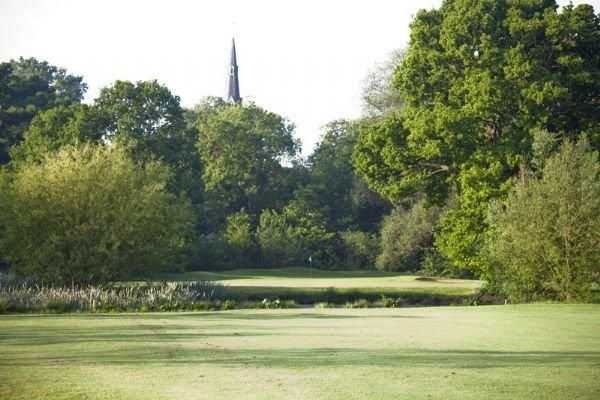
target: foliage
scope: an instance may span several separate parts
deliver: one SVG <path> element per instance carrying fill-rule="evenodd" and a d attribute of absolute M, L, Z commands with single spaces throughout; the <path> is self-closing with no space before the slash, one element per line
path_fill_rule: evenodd
<path fill-rule="evenodd" d="M 377 257 L 380 252 L 380 242 L 379 238 L 376 234 L 360 231 L 345 231 L 340 234 L 343 246 L 343 267 L 353 269 L 373 269 L 375 266 L 375 262 Z"/>
<path fill-rule="evenodd" d="M 278 189 L 274 184 L 285 169 L 281 163 L 294 158 L 299 149 L 299 144 L 293 137 L 293 125 L 280 116 L 262 109 L 254 104 L 243 105 L 227 104 L 218 102 L 213 107 L 210 103 L 203 109 L 199 118 L 199 134 L 198 149 L 204 166 L 203 177 L 206 191 L 227 214 L 245 208 L 249 214 L 256 216 L 264 209 L 277 206 Z"/>
<path fill-rule="evenodd" d="M 101 113 L 107 114 L 109 121 L 105 137 L 109 141 L 117 140 L 132 143 L 136 150 L 136 155 L 143 158 L 148 154 L 161 155 L 165 162 L 177 155 L 165 153 L 165 147 L 171 143 L 180 140 L 184 130 L 184 124 L 183 111 L 180 105 L 180 99 L 172 94 L 167 87 L 161 85 L 156 81 L 142 81 L 134 83 L 127 81 L 117 81 L 111 86 L 103 88 L 95 101 L 95 105 Z"/>
<path fill-rule="evenodd" d="M 352 153 L 357 139 L 356 124 L 346 120 L 337 120 L 329 123 L 324 127 L 324 132 L 314 151 L 308 158 L 309 175 L 307 184 L 295 192 L 295 201 L 301 203 L 303 207 L 317 211 L 324 217 L 326 226 L 331 230 L 342 231 L 348 229 L 355 229 L 374 230 L 390 207 L 379 195 L 368 189 L 360 177 L 355 175 L 352 164 Z"/>
<path fill-rule="evenodd" d="M 351 193 L 353 182 L 353 172 L 351 162 L 351 156 L 355 141 L 355 135 L 352 129 L 351 123 L 345 120 L 338 120 L 328 123 L 324 128 L 324 132 L 314 151 L 308 158 L 309 174 L 309 183 L 297 191 L 295 195 L 296 201 L 302 203 L 304 207 L 316 210 L 325 218 L 325 224 L 335 230 L 343 229 L 352 224 L 352 202 Z"/>
<path fill-rule="evenodd" d="M 424 255 L 420 267 L 420 273 L 424 274 L 427 277 L 436 277 L 445 276 L 460 277 L 462 276 L 457 276 L 456 272 L 446 258 L 440 254 L 438 250 L 434 248 L 431 248 L 426 250 Z"/>
<path fill-rule="evenodd" d="M 267 265 L 274 266 L 298 266 L 308 264 L 317 266 L 329 263 L 334 256 L 334 243 L 335 235 L 327 231 L 322 222 L 322 217 L 313 211 L 304 209 L 292 203 L 279 212 L 272 210 L 265 210 L 260 216 L 260 220 L 256 235 L 261 250 L 263 262 Z"/>
<path fill-rule="evenodd" d="M 193 203 L 199 203 L 201 196 L 201 165 L 196 152 L 197 131 L 187 127 L 179 97 L 174 95 L 167 87 L 154 80 L 133 83 L 128 81 L 117 81 L 111 86 L 103 88 L 93 105 L 107 122 L 103 137 L 104 141 L 118 142 L 128 147 L 136 159 L 141 161 L 158 160 L 169 165 L 174 173 L 169 184 L 169 189 L 176 194 L 184 192 L 189 196 Z"/>
<path fill-rule="evenodd" d="M 10 152 L 12 165 L 23 163 L 35 162 L 39 163 L 43 161 L 47 155 L 56 151 L 65 146 L 77 146 L 88 142 L 97 143 L 101 142 L 107 122 L 105 117 L 93 107 L 81 103 L 69 106 L 60 106 L 38 113 L 33 119 L 29 127 L 25 132 L 23 142 L 18 146 L 13 147 Z"/>
<path fill-rule="evenodd" d="M 200 234 L 195 237 L 188 250 L 189 253 L 187 269 L 194 270 L 208 270 L 223 269 L 232 266 L 228 264 L 229 247 L 222 234 L 214 232 L 206 234 Z"/>
<path fill-rule="evenodd" d="M 397 208 L 388 216 L 384 220 L 381 231 L 381 251 L 376 264 L 378 269 L 390 271 L 414 271 L 418 270 L 426 250 L 432 247 L 434 227 L 438 217 L 439 211 L 436 207 L 427 208 L 424 200 L 420 200 L 407 210 L 401 207 Z"/>
<path fill-rule="evenodd" d="M 355 166 L 371 187 L 395 202 L 412 193 L 425 192 L 431 202 L 443 204 L 450 193 L 455 193 L 459 206 L 445 219 L 439 247 L 455 266 L 481 272 L 481 239 L 486 229 L 485 210 L 487 202 L 506 195 L 505 181 L 517 173 L 521 164 L 531 161 L 534 131 L 547 130 L 562 138 L 576 137 L 582 131 L 597 132 L 600 124 L 597 101 L 600 91 L 600 20 L 589 5 L 567 6 L 559 10 L 555 1 L 521 2 L 486 0 L 445 0 L 440 8 L 419 12 L 412 23 L 410 45 L 395 75 L 395 83 L 404 101 L 402 111 L 364 126 L 355 151 Z M 592 147 L 600 145 L 594 136 Z"/>
<path fill-rule="evenodd" d="M 66 106 L 80 102 L 87 88 L 81 77 L 68 74 L 66 70 L 32 58 L 25 59 L 21 58 L 0 64 L 0 165 L 10 162 L 9 151 L 11 147 L 21 142 L 24 133 L 33 117 L 40 112 L 58 106 Z"/>
<path fill-rule="evenodd" d="M 79 148 L 66 147 L 54 154 L 50 154 L 41 164 L 29 164 L 21 166 L 9 179 L 5 179 L 0 194 L 0 225 L 4 230 L 0 247 L 18 275 L 35 277 L 50 282 L 96 282 L 122 278 L 135 273 L 146 273 L 169 266 L 185 247 L 190 226 L 193 216 L 187 202 L 165 191 L 169 175 L 169 169 L 155 161 L 142 164 L 134 162 L 121 147 L 85 145 Z"/>
<path fill-rule="evenodd" d="M 224 239 L 229 248 L 229 252 L 228 256 L 230 264 L 238 268 L 244 267 L 244 263 L 253 263 L 256 257 L 256 245 L 254 239 L 254 235 L 253 228 L 249 214 L 243 210 L 237 213 L 231 214 L 227 217 L 227 221 L 224 234 Z"/>
<path fill-rule="evenodd" d="M 488 253 L 491 259 L 491 266 L 488 271 L 489 279 L 514 300 L 523 301 L 544 298 L 562 300 L 589 300 L 594 282 L 600 282 L 600 185 L 600 164 L 597 152 L 590 152 L 587 140 L 583 139 L 576 144 L 569 141 L 563 143 L 558 154 L 552 156 L 546 161 L 541 179 L 524 172 L 504 203 L 497 204 L 491 209 L 490 218 L 493 229 L 487 241 Z"/>

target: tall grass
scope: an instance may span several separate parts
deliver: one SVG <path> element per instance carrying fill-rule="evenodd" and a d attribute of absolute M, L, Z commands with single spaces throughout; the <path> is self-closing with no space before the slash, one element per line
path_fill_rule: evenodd
<path fill-rule="evenodd" d="M 205 281 L 179 282 L 167 282 L 156 285 L 144 285 L 121 287 L 50 287 L 28 282 L 11 282 L 0 279 L 0 312 L 69 312 L 154 311 L 195 310 L 222 308 L 221 301 L 224 297 L 224 287 L 217 283 Z"/>

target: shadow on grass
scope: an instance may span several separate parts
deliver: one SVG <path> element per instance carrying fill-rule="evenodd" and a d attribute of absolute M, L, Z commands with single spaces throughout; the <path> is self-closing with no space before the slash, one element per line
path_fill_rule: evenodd
<path fill-rule="evenodd" d="M 527 352 L 464 350 L 430 350 L 426 349 L 404 350 L 364 350 L 349 348 L 270 349 L 266 350 L 251 349 L 231 350 L 207 344 L 206 348 L 195 347 L 191 349 L 172 344 L 161 346 L 133 346 L 110 351 L 101 350 L 79 351 L 71 349 L 56 355 L 36 355 L 32 358 L 17 352 L 11 355 L 9 360 L 0 358 L 0 366 L 49 366 L 65 364 L 93 365 L 136 365 L 140 364 L 177 365 L 206 365 L 228 367 L 294 368 L 303 369 L 344 366 L 369 367 L 375 366 L 404 368 L 413 367 L 470 369 L 529 367 L 581 367 L 594 369 L 600 366 L 600 352 Z"/>
<path fill-rule="evenodd" d="M 0 324 L 5 323 L 23 321 L 30 319 L 65 319 L 74 318 L 78 320 L 129 320 L 133 318 L 143 320 L 164 320 L 166 321 L 176 319 L 221 320 L 268 320 L 323 319 L 388 318 L 425 318 L 427 317 L 416 315 L 387 315 L 382 316 L 378 315 L 354 315 L 310 312 L 302 313 L 295 312 L 291 313 L 281 312 L 272 309 L 259 312 L 238 311 L 228 312 L 179 312 L 147 313 L 132 313 L 98 314 L 91 313 L 79 314 L 24 314 L 0 316 Z"/>
<path fill-rule="evenodd" d="M 255 342 L 244 342 L 243 338 L 278 336 L 283 331 L 293 333 L 297 326 L 244 325 L 242 320 L 277 319 L 281 320 L 355 318 L 378 317 L 361 315 L 341 315 L 333 313 L 291 313 L 270 311 L 251 313 L 240 312 L 120 315 L 77 315 L 80 320 L 98 320 L 94 326 L 81 324 L 69 325 L 71 317 L 57 316 L 13 316 L 0 319 L 0 366 L 50 367 L 58 365 L 131 365 L 146 364 L 169 365 L 207 365 L 231 367 L 248 366 L 267 368 L 301 368 L 305 369 L 338 366 L 418 367 L 467 369 L 474 368 L 546 367 L 582 367 L 594 370 L 600 367 L 600 351 L 504 351 L 444 349 L 376 349 L 321 347 L 299 348 L 290 342 L 286 348 L 261 349 L 245 348 Z M 210 343 L 212 339 L 232 338 L 238 349 L 228 348 Z M 329 334 L 331 328 L 320 325 L 312 334 L 317 335 Z M 206 324 L 186 324 L 185 319 L 205 319 Z M 395 316 L 402 318 L 414 318 L 399 311 Z M 34 318 L 40 319 L 37 326 L 29 323 Z M 161 324 L 159 320 L 178 322 Z M 262 339 L 268 345 L 270 338 Z"/>
<path fill-rule="evenodd" d="M 33 330 L 28 323 L 9 326 L 0 326 L 0 346 L 32 346 L 63 345 L 83 343 L 113 342 L 132 343 L 175 343 L 179 341 L 193 341 L 221 337 L 245 337 L 278 335 L 281 329 L 293 331 L 294 326 L 278 325 L 276 329 L 271 326 L 252 325 L 250 330 L 243 326 L 243 321 L 280 320 L 314 320 L 366 318 L 382 318 L 376 315 L 350 315 L 315 313 L 281 313 L 265 310 L 265 312 L 249 313 L 230 312 L 218 313 L 130 314 L 101 315 L 89 314 L 80 314 L 76 316 L 78 321 L 96 321 L 95 326 L 80 327 L 71 325 L 61 325 L 62 321 L 68 321 L 74 316 L 48 315 L 24 315 L 1 317 L 0 323 L 23 322 L 34 320 L 39 324 L 48 323 Z M 420 316 L 396 315 L 387 315 L 383 318 L 425 318 Z M 191 321 L 206 322 L 205 324 L 183 324 Z M 174 319 L 183 323 L 181 324 L 171 323 Z M 314 335 L 320 335 L 318 329 Z M 162 325 L 160 321 L 168 322 Z M 111 324 L 125 322 L 126 324 Z M 158 323 L 147 323 L 153 321 Z"/>

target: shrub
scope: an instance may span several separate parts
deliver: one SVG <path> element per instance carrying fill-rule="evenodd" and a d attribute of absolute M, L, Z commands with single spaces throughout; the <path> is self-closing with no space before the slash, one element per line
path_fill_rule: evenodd
<path fill-rule="evenodd" d="M 314 266 L 330 264 L 335 257 L 335 234 L 327 231 L 319 214 L 299 207 L 294 204 L 290 204 L 281 212 L 266 210 L 261 214 L 257 234 L 257 238 L 261 251 L 264 264 L 274 266 L 296 266 L 305 264 L 309 261 Z"/>
<path fill-rule="evenodd" d="M 444 276 L 449 275 L 453 277 L 458 277 L 457 273 L 459 272 L 450 265 L 449 261 L 434 248 L 430 248 L 425 251 L 420 267 L 420 272 L 427 277 Z"/>
<path fill-rule="evenodd" d="M 98 282 L 124 278 L 136 273 L 159 270 L 171 264 L 185 247 L 193 215 L 187 202 L 169 193 L 166 188 L 170 173 L 166 167 L 156 162 L 135 163 L 121 147 L 85 145 L 81 147 L 67 147 L 46 157 L 43 162 L 22 165 L 0 185 L 0 226 L 4 227 L 0 242 L 0 252 L 6 257 L 17 274 L 55 283 Z"/>
<path fill-rule="evenodd" d="M 189 269 L 196 270 L 211 270 L 220 269 L 228 266 L 226 261 L 227 259 L 229 247 L 224 239 L 221 235 L 214 233 L 209 233 L 211 234 L 199 235 L 190 247 L 190 257 Z"/>
<path fill-rule="evenodd" d="M 375 265 L 375 261 L 380 250 L 379 238 L 374 234 L 358 231 L 346 231 L 341 233 L 341 237 L 343 246 L 343 267 L 356 268 L 373 269 Z"/>
<path fill-rule="evenodd" d="M 491 228 L 486 247 L 489 258 L 488 278 L 495 287 L 515 301 L 526 301 L 538 299 L 585 300 L 590 298 L 593 284 L 600 271 L 600 190 L 600 165 L 597 152 L 591 152 L 587 140 L 583 139 L 576 144 L 567 141 L 561 145 L 560 151 L 546 160 L 540 179 L 524 172 L 504 203 L 495 203 L 489 212 L 489 223 Z"/>
<path fill-rule="evenodd" d="M 246 267 L 250 266 L 255 258 L 255 246 L 253 232 L 249 214 L 242 210 L 242 211 L 229 215 L 227 219 L 225 230 L 223 237 L 229 250 L 226 256 L 229 264 L 238 267 Z"/>
<path fill-rule="evenodd" d="M 378 269 L 390 271 L 414 271 L 418 269 L 426 249 L 431 249 L 434 225 L 440 212 L 437 207 L 427 208 L 424 201 L 420 200 L 408 210 L 397 208 L 388 216 L 384 220 L 381 232 L 381 253 L 377 259 L 376 265 Z"/>

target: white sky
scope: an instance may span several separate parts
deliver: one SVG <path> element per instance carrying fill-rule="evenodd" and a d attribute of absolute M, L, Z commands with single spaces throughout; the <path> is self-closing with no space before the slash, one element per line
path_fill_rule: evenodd
<path fill-rule="evenodd" d="M 303 141 L 304 154 L 309 153 L 320 135 L 320 127 L 333 119 L 359 117 L 361 110 L 360 94 L 364 77 L 375 64 L 385 60 L 391 51 L 406 46 L 410 21 L 418 9 L 438 7 L 442 0 L 294 0 L 211 0 L 128 0 L 0 0 L 0 62 L 21 56 L 42 59 L 83 76 L 89 88 L 86 100 L 94 99 L 100 89 L 118 79 L 135 81 L 157 79 L 182 99 L 183 106 L 192 106 L 205 96 L 225 96 L 231 36 L 235 34 L 240 70 L 240 88 L 242 97 L 288 118 L 297 125 L 297 134 Z M 574 1 L 592 4 L 600 12 L 600 0 Z M 563 5 L 569 1 L 558 1 Z"/>

